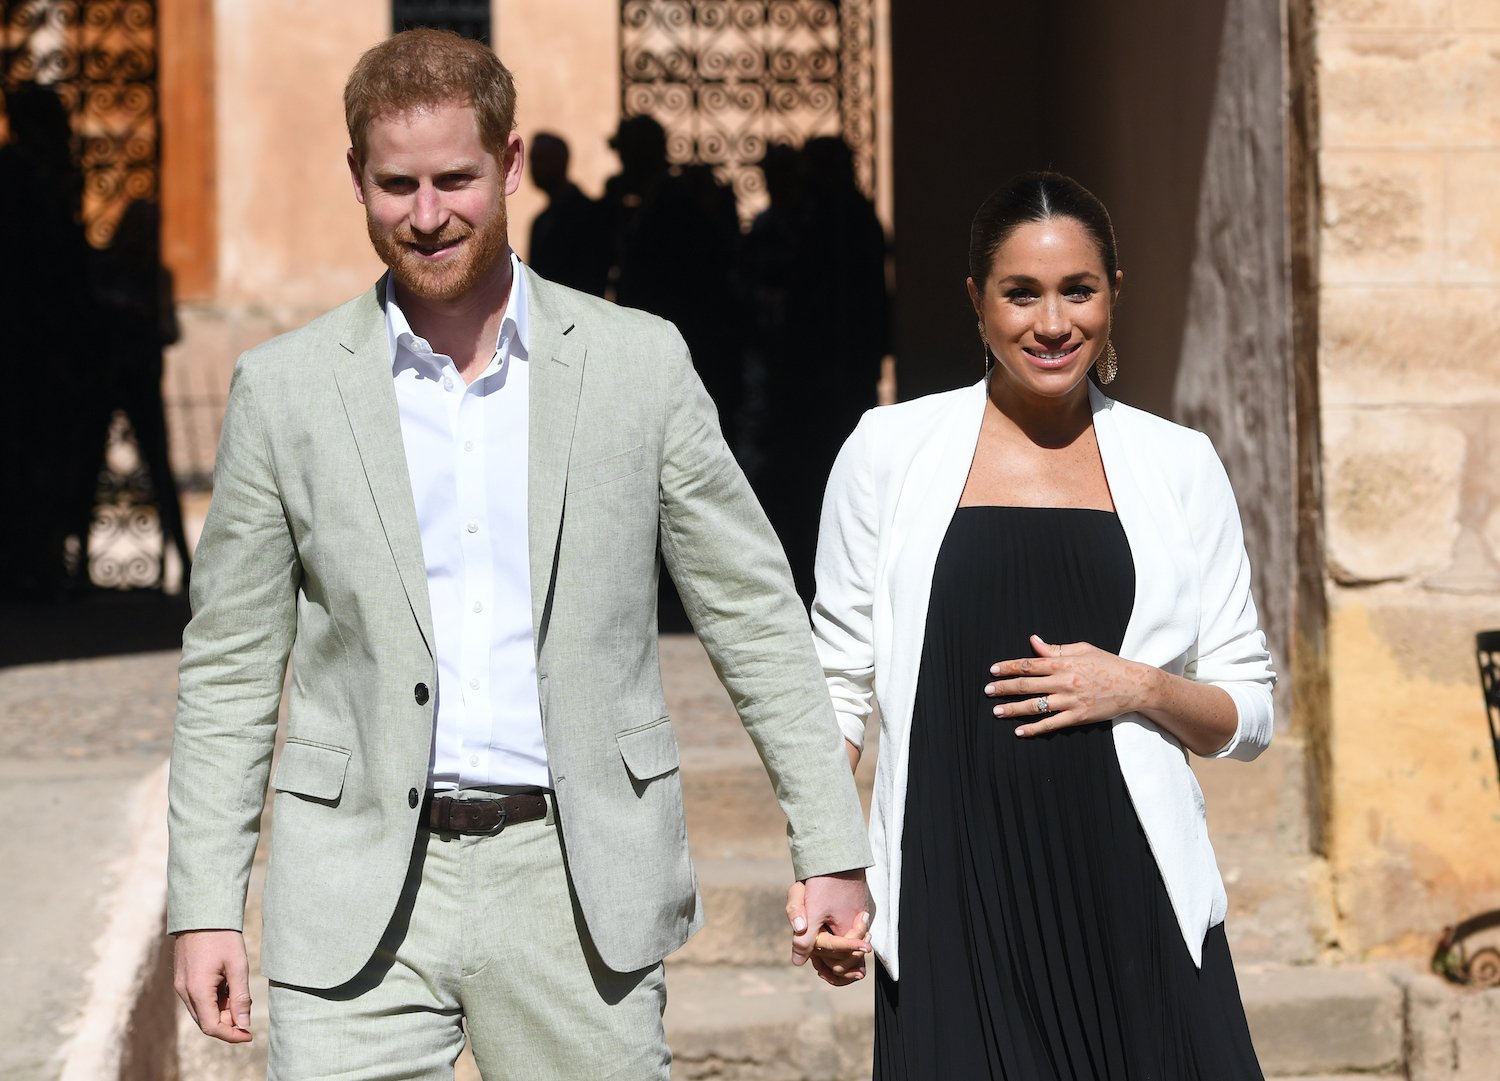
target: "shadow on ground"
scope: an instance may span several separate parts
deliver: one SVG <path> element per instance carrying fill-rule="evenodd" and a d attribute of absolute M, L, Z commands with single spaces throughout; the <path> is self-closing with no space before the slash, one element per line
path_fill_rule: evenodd
<path fill-rule="evenodd" d="M 176 649 L 180 647 L 183 630 L 191 613 L 186 595 L 170 596 L 149 590 L 123 591 L 98 590 L 52 603 L 0 603 L 0 667 Z"/>

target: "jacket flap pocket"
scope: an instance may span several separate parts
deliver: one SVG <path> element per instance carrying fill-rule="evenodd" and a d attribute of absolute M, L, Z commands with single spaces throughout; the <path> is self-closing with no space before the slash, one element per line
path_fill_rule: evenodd
<path fill-rule="evenodd" d="M 574 494 L 590 488 L 629 476 L 644 468 L 645 454 L 644 448 L 638 445 L 626 451 L 589 462 L 569 467 L 566 485 L 568 492 Z"/>
<path fill-rule="evenodd" d="M 669 721 L 664 717 L 642 728 L 633 729 L 618 735 L 617 740 L 622 757 L 630 773 L 635 779 L 644 781 L 663 775 L 677 768 L 680 762 L 678 746 Z"/>
<path fill-rule="evenodd" d="M 340 797 L 350 756 L 349 751 L 329 746 L 288 739 L 283 748 L 273 783 L 273 789 L 321 800 L 333 801 Z"/>

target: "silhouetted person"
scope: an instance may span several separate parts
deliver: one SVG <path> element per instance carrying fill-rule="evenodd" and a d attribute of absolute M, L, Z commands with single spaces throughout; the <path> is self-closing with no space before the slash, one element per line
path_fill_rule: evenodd
<path fill-rule="evenodd" d="M 885 238 L 871 203 L 857 187 L 850 147 L 838 136 L 811 138 L 802 149 L 796 182 L 786 175 L 789 165 L 781 151 L 769 157 L 766 183 L 773 199 L 770 220 L 760 225 L 758 279 L 751 293 L 780 305 L 774 325 L 774 344 L 767 345 L 767 407 L 763 433 L 767 482 L 762 485 L 767 509 L 785 547 L 802 599 L 811 602 L 816 534 L 823 489 L 838 450 L 863 413 L 875 405 L 881 360 L 888 348 L 888 302 L 884 272 Z M 763 307 L 757 323 L 765 326 L 767 315 Z"/>
<path fill-rule="evenodd" d="M 534 219 L 531 230 L 528 262 L 532 269 L 548 279 L 597 296 L 605 296 L 611 253 L 611 239 L 604 210 L 568 179 L 569 151 L 567 143 L 558 136 L 543 132 L 533 136 L 530 147 L 531 180 L 549 197 L 548 206 Z"/>
<path fill-rule="evenodd" d="M 97 258 L 96 293 L 111 363 L 110 393 L 105 412 L 123 410 L 129 419 L 158 509 L 163 545 L 161 580 L 165 582 L 165 552 L 168 544 L 175 548 L 183 569 L 183 587 L 187 584 L 191 562 L 183 526 L 179 495 L 170 463 L 162 389 L 163 350 L 178 339 L 172 276 L 160 259 L 160 207 L 153 201 L 135 201 L 128 205 L 118 225 L 110 247 Z M 94 454 L 97 459 L 100 443 L 94 443 Z"/>
<path fill-rule="evenodd" d="M 82 181 L 75 157 L 73 135 L 64 104 L 52 87 L 24 83 L 6 95 L 5 106 L 11 139 L 0 150 L 0 206 L 5 207 L 5 257 L 0 259 L 0 325 L 5 326 L 6 388 L 0 396 L 0 456 L 10 522 L 0 532 L 0 595 L 37 600 L 57 598 L 65 582 L 64 543 L 68 528 L 67 497 L 77 470 L 75 449 L 80 417 L 92 414 L 88 402 L 100 389 L 89 350 L 92 320 L 86 278 L 86 245 L 80 221 Z"/>
<path fill-rule="evenodd" d="M 791 362 L 788 329 L 789 294 L 797 282 L 803 195 L 800 153 L 788 144 L 769 142 L 759 164 L 770 204 L 756 215 L 742 244 L 739 278 L 746 315 L 745 381 L 746 403 L 742 431 L 743 463 L 764 504 L 768 505 L 767 440 L 778 404 L 771 395 L 784 392 L 783 368 Z"/>
<path fill-rule="evenodd" d="M 625 237 L 632 228 L 646 197 L 669 172 L 666 132 L 653 117 L 642 115 L 622 119 L 614 136 L 607 143 L 616 153 L 621 163 L 621 172 L 607 179 L 601 201 L 607 214 L 613 242 L 611 275 L 611 292 L 618 301 L 619 280 L 624 254 Z"/>
<path fill-rule="evenodd" d="M 807 251 L 806 272 L 819 287 L 817 296 L 801 295 L 803 310 L 799 325 L 822 382 L 819 388 L 829 394 L 830 441 L 836 451 L 864 412 L 875 405 L 881 360 L 888 350 L 889 313 L 885 276 L 885 237 L 873 206 L 857 185 L 852 151 L 840 136 L 823 136 L 808 140 L 803 149 L 805 198 L 803 239 Z"/>
<path fill-rule="evenodd" d="M 733 275 L 739 240 L 738 218 L 732 191 L 715 178 L 709 165 L 669 166 L 665 131 L 653 117 L 639 116 L 623 119 L 610 143 L 621 159 L 622 171 L 607 182 L 603 202 L 616 236 L 613 287 L 616 302 L 667 318 L 677 326 L 690 349 L 695 366 L 715 402 L 726 439 L 737 448 L 737 421 L 743 398 L 741 355 L 743 332 L 733 288 Z"/>

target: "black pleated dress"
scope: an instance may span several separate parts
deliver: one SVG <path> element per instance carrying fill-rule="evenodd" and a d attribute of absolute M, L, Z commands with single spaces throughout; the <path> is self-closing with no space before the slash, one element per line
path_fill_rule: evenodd
<path fill-rule="evenodd" d="M 1136 583 L 1129 544 L 1116 514 L 1095 510 L 972 506 L 956 510 L 936 562 L 912 724 L 902 855 L 899 983 L 877 967 L 875 1081 L 1244 1081 L 1263 1078 L 1252 1046 L 1222 924 L 1209 930 L 1200 971 L 1192 961 L 1123 779 L 1109 722 L 1073 727 L 1040 737 L 1016 738 L 1014 718 L 996 719 L 983 689 L 996 660 L 1032 656 L 1031 632 L 1050 642 L 1086 641 L 1118 653 L 1133 604 Z"/>

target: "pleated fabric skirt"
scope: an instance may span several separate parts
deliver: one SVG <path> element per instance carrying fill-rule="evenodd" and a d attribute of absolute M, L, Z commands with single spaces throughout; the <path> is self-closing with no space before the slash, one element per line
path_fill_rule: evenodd
<path fill-rule="evenodd" d="M 983 689 L 995 661 L 1035 655 L 1027 639 L 1034 632 L 1050 643 L 1087 642 L 1117 653 L 1134 603 L 1135 579 L 1129 544 L 1116 515 L 1100 510 L 971 506 L 956 510 L 936 563 L 913 719 L 902 853 L 899 983 L 877 966 L 875 1080 L 922 1081 L 1260 1081 L 1263 1077 L 1254 1052 L 1222 924 L 1209 929 L 1200 970 L 1192 961 L 1121 772 L 1108 721 L 1029 738 L 1014 736 L 1015 719 L 996 720 Z"/>

